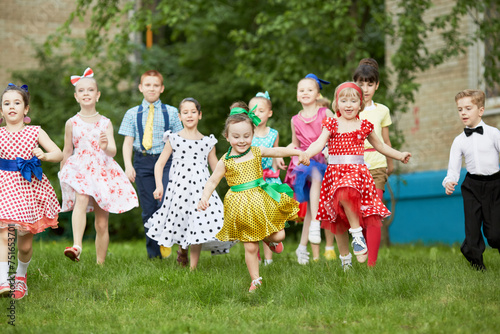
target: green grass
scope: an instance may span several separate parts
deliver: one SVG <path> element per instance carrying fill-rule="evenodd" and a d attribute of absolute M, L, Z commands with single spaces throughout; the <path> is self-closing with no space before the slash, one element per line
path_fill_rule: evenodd
<path fill-rule="evenodd" d="M 496 250 L 488 249 L 485 254 L 487 273 L 471 270 L 457 247 L 437 246 L 432 247 L 407 245 L 381 249 L 377 266 L 373 270 L 354 262 L 354 270 L 345 274 L 337 261 L 328 262 L 324 260 L 305 266 L 297 265 L 294 254 L 296 243 L 286 240 L 284 254 L 274 256 L 275 262 L 270 266 L 260 268 L 264 286 L 252 294 L 247 293 L 250 281 L 244 261 L 244 252 L 241 243 L 233 247 L 230 254 L 212 257 L 206 252 L 202 253 L 198 270 L 192 272 L 177 265 L 174 256 L 165 260 L 146 260 L 144 242 L 111 243 L 106 264 L 102 267 L 95 264 L 95 252 L 93 243 L 85 243 L 81 263 L 72 263 L 61 254 L 69 242 L 40 241 L 34 242 L 34 255 L 28 273 L 29 296 L 15 303 L 15 327 L 7 324 L 7 309 L 11 301 L 6 298 L 0 300 L 0 332 L 72 333 L 317 333 L 498 333 L 500 326 L 500 256 Z"/>

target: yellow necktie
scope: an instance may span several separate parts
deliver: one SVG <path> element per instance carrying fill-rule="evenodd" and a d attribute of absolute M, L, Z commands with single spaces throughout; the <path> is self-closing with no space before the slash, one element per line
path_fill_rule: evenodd
<path fill-rule="evenodd" d="M 150 103 L 148 116 L 146 124 L 142 143 L 145 149 L 148 150 L 152 148 L 153 138 L 153 130 L 154 110 L 154 105 Z"/>

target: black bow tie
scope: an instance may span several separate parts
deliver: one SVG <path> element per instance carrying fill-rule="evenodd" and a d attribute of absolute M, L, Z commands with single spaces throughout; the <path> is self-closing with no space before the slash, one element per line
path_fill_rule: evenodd
<path fill-rule="evenodd" d="M 481 126 L 479 126 L 475 128 L 464 128 L 464 131 L 467 137 L 471 135 L 472 135 L 473 132 L 477 132 L 477 133 L 482 135 L 483 133 L 483 127 Z"/>

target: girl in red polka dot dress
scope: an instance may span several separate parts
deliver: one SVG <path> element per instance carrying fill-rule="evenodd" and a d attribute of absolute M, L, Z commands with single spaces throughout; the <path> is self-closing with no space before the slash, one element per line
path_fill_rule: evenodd
<path fill-rule="evenodd" d="M 42 232 L 48 227 L 57 228 L 60 207 L 54 190 L 42 170 L 40 161 L 57 162 L 61 161 L 63 157 L 61 150 L 39 126 L 26 126 L 31 121 L 27 114 L 29 110 L 29 94 L 27 84 L 20 87 L 10 84 L 2 93 L 1 118 L 7 122 L 5 126 L 0 128 L 0 197 L 2 201 L 0 208 L 0 295 L 10 295 L 15 299 L 20 299 L 28 294 L 27 282 L 26 278 L 28 266 L 32 257 L 32 243 L 34 234 Z M 12 262 L 19 262 L 14 276 L 8 277 L 9 271 L 14 270 Z M 17 258 L 14 252 L 15 230 L 17 230 L 17 245 L 18 251 Z"/>
<path fill-rule="evenodd" d="M 373 179 L 364 161 L 364 140 L 367 139 L 377 151 L 387 156 L 407 163 L 412 155 L 407 152 L 400 152 L 382 143 L 375 134 L 373 124 L 366 120 L 360 120 L 358 113 L 362 111 L 364 107 L 363 93 L 358 85 L 352 82 L 347 82 L 337 86 L 333 108 L 339 118 L 328 118 L 323 121 L 323 129 L 320 136 L 306 151 L 307 156 L 313 156 L 321 151 L 328 143 L 328 166 L 321 186 L 320 201 L 317 219 L 322 221 L 322 228 L 328 229 L 336 235 L 340 256 L 344 270 L 351 267 L 351 255 L 349 251 L 348 229 L 352 236 L 352 243 L 353 251 L 360 263 L 366 261 L 368 251 L 362 230 L 371 226 L 381 226 L 381 219 L 391 214 L 378 197 Z"/>
<path fill-rule="evenodd" d="M 224 223 L 222 229 L 217 233 L 216 238 L 222 241 L 238 240 L 244 243 L 246 264 L 252 281 L 249 291 L 251 292 L 261 285 L 262 277 L 259 277 L 259 266 L 258 257 L 259 241 L 265 241 L 272 251 L 280 254 L 283 250 L 282 241 L 285 237 L 285 221 L 296 219 L 299 203 L 293 199 L 293 194 L 289 186 L 281 184 L 269 184 L 264 181 L 261 161 L 262 157 L 278 157 L 299 156 L 299 163 L 309 163 L 304 152 L 296 149 L 278 147 L 272 148 L 251 146 L 254 133 L 254 125 L 260 124 L 260 120 L 252 111 L 248 111 L 242 108 L 233 108 L 226 122 L 224 134 L 230 145 L 229 151 L 219 160 L 213 173 L 206 183 L 197 210 L 206 210 L 209 206 L 209 199 L 221 179 L 225 176 L 230 189 L 224 197 Z"/>

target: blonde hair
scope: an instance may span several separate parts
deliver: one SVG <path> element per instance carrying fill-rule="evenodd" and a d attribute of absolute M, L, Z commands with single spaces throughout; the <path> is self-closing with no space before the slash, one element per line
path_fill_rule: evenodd
<path fill-rule="evenodd" d="M 483 108 L 485 104 L 485 98 L 486 100 L 485 94 L 482 90 L 466 89 L 456 94 L 455 98 L 455 102 L 457 102 L 461 99 L 467 97 L 471 97 L 471 102 L 476 105 L 477 105 L 478 108 Z"/>
<path fill-rule="evenodd" d="M 345 82 L 336 87 L 334 96 L 336 97 L 332 103 L 332 110 L 339 116 L 340 116 L 340 112 L 339 112 L 337 103 L 338 103 L 337 99 L 341 97 L 358 97 L 360 100 L 360 109 L 358 113 L 363 111 L 365 106 L 365 103 L 362 94 L 359 93 L 355 88 L 349 87 L 343 88 L 339 93 L 338 90 L 340 87 L 349 82 Z M 357 85 L 357 84 L 353 82 L 350 83 Z M 361 91 L 361 88 L 358 89 Z M 338 96 L 336 95 L 339 94 Z"/>

